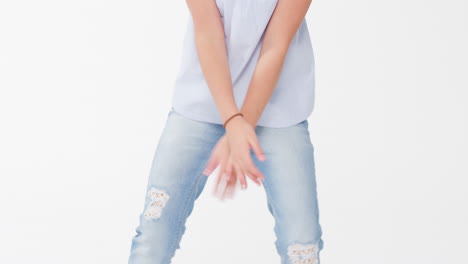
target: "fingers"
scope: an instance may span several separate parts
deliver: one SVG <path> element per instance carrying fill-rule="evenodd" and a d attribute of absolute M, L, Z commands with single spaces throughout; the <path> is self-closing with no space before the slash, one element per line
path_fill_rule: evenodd
<path fill-rule="evenodd" d="M 260 180 L 264 180 L 265 177 L 264 176 L 261 172 L 254 164 L 251 159 L 249 159 L 245 162 L 247 163 L 245 166 L 248 177 L 252 179 L 255 182 L 260 185 L 261 184 Z"/>
<path fill-rule="evenodd" d="M 219 187 L 221 187 L 221 183 L 224 177 L 222 176 L 224 176 L 227 160 L 227 158 L 224 158 L 220 163 L 220 169 L 217 175 L 215 183 L 213 187 L 213 193 L 216 197 L 218 192 L 219 191 Z"/>
<path fill-rule="evenodd" d="M 247 174 L 247 178 L 248 177 L 259 186 L 261 185 L 261 181 L 259 180 L 260 179 L 247 173 L 246 176 Z"/>
<path fill-rule="evenodd" d="M 236 182 L 232 183 L 227 186 L 229 187 L 226 193 L 226 198 L 233 199 L 235 194 L 237 184 L 236 183 Z"/>
<path fill-rule="evenodd" d="M 258 139 L 255 135 L 250 141 L 249 143 L 251 148 L 252 148 L 258 160 L 263 161 L 267 160 L 266 159 L 265 155 L 258 141 Z"/>
<path fill-rule="evenodd" d="M 226 187 L 222 197 L 220 198 L 223 200 L 227 198 L 229 199 L 233 199 L 235 191 L 237 184 L 236 177 L 235 173 L 231 176 L 230 180 L 226 183 Z"/>
<path fill-rule="evenodd" d="M 245 175 L 241 169 L 239 165 L 235 164 L 234 163 L 234 167 L 236 171 L 236 175 L 239 180 L 239 181 L 241 185 L 242 189 L 246 189 L 247 187 L 247 183 Z"/>
<path fill-rule="evenodd" d="M 216 156 L 212 156 L 214 157 L 211 157 L 206 166 L 202 174 L 206 176 L 208 176 L 215 170 L 218 165 L 218 162 Z"/>
<path fill-rule="evenodd" d="M 228 179 L 232 178 L 233 168 L 232 160 L 233 159 L 229 158 L 226 165 L 225 174 L 226 180 L 230 180 Z"/>
<path fill-rule="evenodd" d="M 243 172 L 243 175 L 247 175 L 250 179 L 258 185 L 262 185 L 260 180 L 264 180 L 264 176 L 260 170 L 256 167 L 251 157 L 250 150 L 246 149 L 242 156 L 238 160 L 237 164 L 242 172 Z"/>
<path fill-rule="evenodd" d="M 259 144 L 256 135 L 250 137 L 245 137 L 246 141 L 234 143 L 228 149 L 220 148 L 225 145 L 220 145 L 219 150 L 214 152 L 208 161 L 203 173 L 204 175 L 209 176 L 218 167 L 220 167 L 214 185 L 213 194 L 222 200 L 233 197 L 238 186 L 237 181 L 244 191 L 247 187 L 247 177 L 259 186 L 261 186 L 265 177 L 257 167 L 253 161 L 250 149 L 251 147 L 256 157 L 260 161 L 266 160 L 265 154 Z"/>

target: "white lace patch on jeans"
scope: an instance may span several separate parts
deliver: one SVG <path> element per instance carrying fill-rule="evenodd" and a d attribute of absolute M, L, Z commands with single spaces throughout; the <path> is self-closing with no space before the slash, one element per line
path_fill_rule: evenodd
<path fill-rule="evenodd" d="M 165 191 L 154 187 L 150 187 L 152 188 L 148 191 L 148 195 L 150 199 L 149 205 L 147 207 L 144 213 L 145 218 L 149 219 L 153 219 L 160 218 L 162 211 L 170 197 L 169 196 Z"/>
<path fill-rule="evenodd" d="M 293 264 L 318 264 L 318 244 L 304 244 L 296 243 L 288 246 L 288 255 L 290 259 Z"/>

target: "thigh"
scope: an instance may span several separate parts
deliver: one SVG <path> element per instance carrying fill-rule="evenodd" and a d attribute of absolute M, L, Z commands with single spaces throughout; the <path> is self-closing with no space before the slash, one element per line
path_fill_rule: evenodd
<path fill-rule="evenodd" d="M 129 263 L 169 263 L 179 245 L 180 240 L 185 230 L 185 223 L 193 208 L 194 202 L 203 190 L 207 177 L 202 174 L 214 146 L 224 132 L 221 125 L 197 121 L 186 118 L 172 110 L 168 114 L 166 122 L 154 155 L 147 184 L 144 207 L 140 215 L 139 225 L 136 229 L 137 234 L 133 238 Z"/>
<path fill-rule="evenodd" d="M 151 169 L 147 184 L 148 188 L 152 187 L 180 190 L 185 190 L 194 184 L 198 179 L 201 174 L 214 146 L 217 142 L 224 132 L 221 125 L 192 120 L 182 116 L 172 109 L 169 114 L 153 158 Z M 178 195 L 177 191 L 172 195 Z"/>
<path fill-rule="evenodd" d="M 318 251 L 322 248 L 321 229 L 319 222 L 319 216 L 314 155 L 314 148 L 310 138 L 307 120 L 295 125 L 284 128 L 273 128 L 257 127 L 258 138 L 266 156 L 266 161 L 262 162 L 256 160 L 256 164 L 261 168 L 265 175 L 264 185 L 267 197 L 269 211 L 275 217 L 275 231 L 277 238 L 275 242 L 284 263 L 318 263 Z"/>

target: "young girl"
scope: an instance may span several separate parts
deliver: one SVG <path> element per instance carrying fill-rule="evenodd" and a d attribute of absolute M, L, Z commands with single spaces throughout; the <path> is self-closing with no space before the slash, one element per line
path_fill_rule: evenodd
<path fill-rule="evenodd" d="M 155 153 L 148 181 L 144 207 L 130 250 L 129 264 L 163 264 L 170 263 L 185 231 L 185 223 L 205 185 L 208 176 L 219 166 L 215 188 L 221 189 L 220 198 L 232 198 L 238 185 L 246 189 L 248 180 L 265 187 L 269 210 L 275 220 L 276 248 L 282 263 L 308 263 L 319 264 L 319 253 L 323 246 L 317 198 L 314 159 L 314 150 L 310 137 L 307 119 L 312 112 L 314 104 L 314 57 L 305 16 L 312 0 L 186 0 L 190 12 L 184 44 L 181 67 L 176 79 L 172 107 L 168 113 L 166 123 Z"/>

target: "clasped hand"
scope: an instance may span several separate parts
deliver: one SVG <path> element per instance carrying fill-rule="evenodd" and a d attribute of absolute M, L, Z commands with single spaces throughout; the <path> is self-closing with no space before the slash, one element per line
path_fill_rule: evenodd
<path fill-rule="evenodd" d="M 250 149 L 252 149 L 257 159 L 264 162 L 266 158 L 257 138 L 254 128 L 241 116 L 237 116 L 230 121 L 226 126 L 226 133 L 219 139 L 212 152 L 209 160 L 203 174 L 209 176 L 219 165 L 220 167 L 214 187 L 213 191 L 214 195 L 219 197 L 222 201 L 225 198 L 233 198 L 237 185 L 238 181 L 243 189 L 247 189 L 247 183 L 246 176 L 260 186 L 264 176 L 255 165 L 251 158 Z"/>

